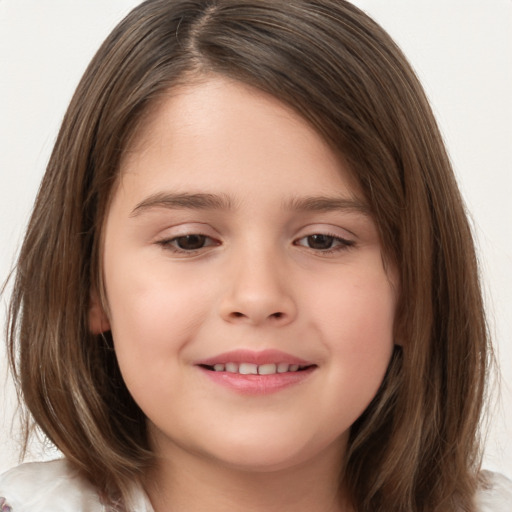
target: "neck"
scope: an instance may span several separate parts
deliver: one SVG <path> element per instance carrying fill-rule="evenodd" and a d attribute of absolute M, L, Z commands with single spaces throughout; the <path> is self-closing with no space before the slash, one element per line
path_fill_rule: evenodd
<path fill-rule="evenodd" d="M 146 490 L 156 512 L 195 512 L 207 510 L 211 512 L 312 512 L 352 512 L 341 485 L 341 471 L 339 453 L 320 454 L 317 458 L 284 469 L 265 471 L 254 471 L 231 467 L 201 456 L 191 455 L 182 451 L 173 453 L 173 458 L 161 458 L 146 479 Z"/>

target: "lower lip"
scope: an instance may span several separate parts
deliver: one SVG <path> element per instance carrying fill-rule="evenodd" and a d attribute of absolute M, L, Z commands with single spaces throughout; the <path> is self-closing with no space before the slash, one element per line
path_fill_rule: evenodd
<path fill-rule="evenodd" d="M 245 375 L 237 373 L 223 372 L 212 371 L 202 367 L 198 368 L 210 379 L 216 383 L 231 389 L 241 394 L 250 395 L 266 395 L 280 391 L 294 385 L 297 385 L 305 381 L 314 371 L 317 367 L 313 366 L 304 370 L 293 372 L 278 373 L 267 375 Z"/>

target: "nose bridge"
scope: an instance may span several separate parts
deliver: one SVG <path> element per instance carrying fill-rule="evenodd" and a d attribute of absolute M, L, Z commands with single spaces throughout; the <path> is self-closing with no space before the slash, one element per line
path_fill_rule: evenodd
<path fill-rule="evenodd" d="M 267 243 L 256 247 L 251 244 L 245 244 L 240 250 L 234 251 L 230 258 L 228 270 L 228 284 L 221 308 L 221 313 L 225 320 L 256 324 L 267 322 L 286 324 L 294 319 L 296 312 L 296 308 L 290 280 L 287 275 L 286 257 L 271 244 Z"/>

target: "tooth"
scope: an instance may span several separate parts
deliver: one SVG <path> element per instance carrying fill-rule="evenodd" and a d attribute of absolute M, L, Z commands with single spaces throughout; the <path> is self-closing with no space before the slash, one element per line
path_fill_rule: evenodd
<path fill-rule="evenodd" d="M 230 373 L 238 373 L 238 364 L 231 362 L 227 363 L 226 362 L 225 369 L 226 371 Z"/>
<path fill-rule="evenodd" d="M 277 372 L 279 373 L 283 373 L 288 372 L 289 368 L 289 364 L 287 363 L 279 363 L 277 366 Z"/>
<path fill-rule="evenodd" d="M 218 372 L 220 371 L 224 371 L 225 369 L 225 368 L 224 364 L 215 364 L 213 367 L 214 371 Z"/>
<path fill-rule="evenodd" d="M 239 373 L 244 375 L 253 374 L 258 374 L 258 367 L 256 364 L 246 363 L 241 363 L 239 366 Z"/>
<path fill-rule="evenodd" d="M 277 368 L 275 364 L 264 364 L 258 366 L 258 374 L 263 375 L 275 374 Z"/>
<path fill-rule="evenodd" d="M 290 372 L 294 372 L 298 371 L 299 367 L 299 365 L 293 364 L 291 366 L 290 364 L 289 370 Z"/>

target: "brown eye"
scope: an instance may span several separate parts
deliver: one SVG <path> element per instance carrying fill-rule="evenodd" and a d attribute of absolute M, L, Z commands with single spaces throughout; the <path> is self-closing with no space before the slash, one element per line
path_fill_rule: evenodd
<path fill-rule="evenodd" d="M 345 250 L 355 245 L 354 241 L 345 239 L 337 236 L 319 233 L 317 233 L 306 236 L 295 241 L 294 244 L 300 246 L 305 247 L 314 251 L 318 251 L 320 253 L 328 253 Z"/>
<path fill-rule="evenodd" d="M 157 245 L 161 246 L 165 250 L 180 256 L 195 255 L 215 246 L 221 245 L 220 241 L 209 236 L 197 233 L 191 233 L 172 238 L 168 238 L 157 241 Z"/>
<path fill-rule="evenodd" d="M 187 251 L 191 251 L 200 249 L 204 247 L 207 239 L 207 237 L 203 235 L 195 234 L 188 235 L 177 237 L 174 241 L 178 248 Z"/>
<path fill-rule="evenodd" d="M 326 250 L 331 248 L 335 240 L 336 239 L 332 236 L 321 234 L 315 234 L 307 237 L 307 244 L 310 248 L 318 250 Z"/>

